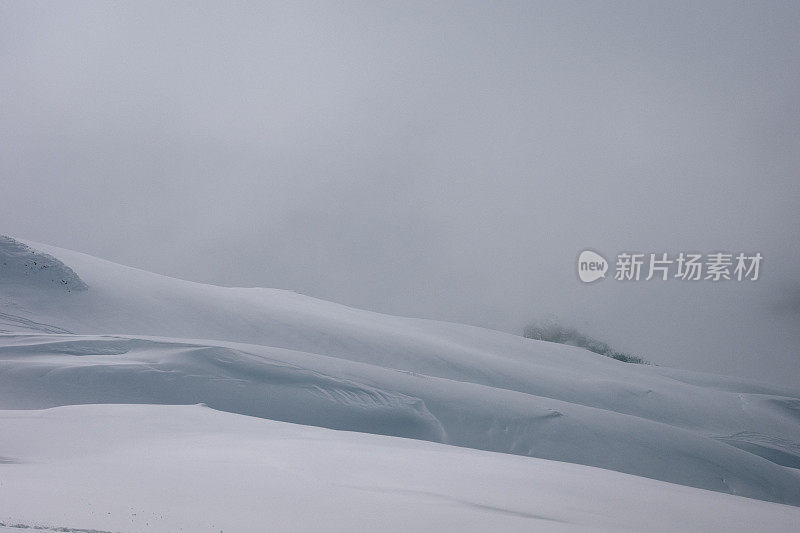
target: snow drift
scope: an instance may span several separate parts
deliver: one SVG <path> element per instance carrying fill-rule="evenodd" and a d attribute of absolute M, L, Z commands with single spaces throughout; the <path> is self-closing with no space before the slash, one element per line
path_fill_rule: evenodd
<path fill-rule="evenodd" d="M 32 283 L 20 272 L 5 272 L 0 288 L 0 369 L 0 409 L 38 409 L 77 404 L 204 404 L 221 411 L 321 427 L 419 439 L 477 449 L 582 464 L 710 490 L 800 506 L 800 421 L 800 391 L 745 380 L 620 362 L 587 351 L 464 325 L 389 316 L 354 309 L 281 290 L 215 287 L 157 275 L 55 247 L 26 242 L 36 255 L 52 258 L 63 272 L 73 272 L 71 290 L 50 290 L 48 283 Z M 9 238 L 0 240 L 0 257 L 12 257 L 23 245 Z"/>

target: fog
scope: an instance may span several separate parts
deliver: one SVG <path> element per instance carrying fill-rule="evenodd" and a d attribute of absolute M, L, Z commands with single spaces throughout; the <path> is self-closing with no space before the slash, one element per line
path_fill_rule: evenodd
<path fill-rule="evenodd" d="M 0 233 L 73 249 L 175 277 L 224 285 L 277 287 L 380 312 L 455 321 L 518 333 L 531 320 L 556 319 L 659 364 L 795 384 L 800 380 L 800 180 L 800 4 L 715 2 L 685 4 L 528 2 L 47 3 L 0 2 Z M 576 255 L 589 247 L 613 262 L 617 252 L 761 252 L 764 260 L 759 281 L 615 281 L 579 282 Z"/>

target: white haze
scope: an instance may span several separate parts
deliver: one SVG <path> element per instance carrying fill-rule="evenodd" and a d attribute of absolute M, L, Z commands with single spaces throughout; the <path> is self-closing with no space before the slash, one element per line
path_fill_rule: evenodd
<path fill-rule="evenodd" d="M 409 2 L 283 3 L 73 3 L 0 2 L 0 233 L 57 245 L 168 275 L 224 285 L 278 287 L 381 312 L 465 322 L 515 332 L 530 320 L 554 316 L 618 347 L 662 364 L 795 384 L 800 376 L 800 246 L 797 239 L 800 198 L 800 39 L 800 6 L 792 3 L 710 3 L 670 6 L 659 3 Z M 612 256 L 620 251 L 760 251 L 765 257 L 761 279 L 753 283 L 579 283 L 573 266 L 578 252 L 588 247 Z"/>

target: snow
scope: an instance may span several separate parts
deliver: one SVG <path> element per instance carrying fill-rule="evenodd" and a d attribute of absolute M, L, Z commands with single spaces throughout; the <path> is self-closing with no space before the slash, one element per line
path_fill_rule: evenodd
<path fill-rule="evenodd" d="M 116 531 L 428 531 L 567 531 L 598 530 L 793 531 L 800 520 L 799 508 L 715 493 L 584 466 L 467 449 L 419 441 L 289 424 L 220 412 L 202 406 L 84 405 L 37 411 L 1 411 L 0 420 L 5 430 L 0 437 L 0 448 L 17 462 L 3 464 L 0 519 L 3 523 Z"/>
<path fill-rule="evenodd" d="M 0 284 L 13 285 L 33 286 L 40 289 L 59 289 L 68 291 L 75 290 L 86 290 L 87 286 L 69 267 L 54 257 L 32 248 L 19 241 L 6 236 L 0 235 L 0 264 L 2 275 L 0 279 Z"/>
<path fill-rule="evenodd" d="M 0 281 L 0 410 L 0 522 L 55 528 L 176 531 L 253 531 L 253 524 L 269 524 L 278 529 L 313 530 L 323 516 L 326 529 L 569 530 L 586 528 L 792 530 L 800 521 L 800 401 L 800 390 L 745 380 L 621 362 L 583 350 L 464 325 L 389 316 L 350 308 L 282 290 L 218 287 L 169 278 L 54 247 L 2 237 Z M 28 270 L 27 253 L 70 276 L 67 291 Z"/>

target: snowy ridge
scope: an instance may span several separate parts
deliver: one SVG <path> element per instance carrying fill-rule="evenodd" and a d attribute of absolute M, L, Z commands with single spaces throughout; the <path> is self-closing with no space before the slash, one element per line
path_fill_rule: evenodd
<path fill-rule="evenodd" d="M 493 452 L 569 462 L 735 495 L 800 506 L 800 392 L 790 388 L 660 367 L 627 364 L 579 349 L 456 324 L 396 317 L 362 311 L 281 290 L 226 288 L 177 280 L 49 246 L 26 243 L 40 253 L 58 261 L 82 280 L 86 290 L 58 291 L 28 282 L 17 272 L 6 277 L 20 282 L 0 285 L 0 373 L 0 409 L 42 410 L 59 406 L 86 405 L 76 411 L 21 411 L 95 414 L 96 404 L 205 405 L 218 411 L 309 426 L 409 438 Z M 8 439 L 0 449 L 1 469 L 23 463 Z"/>
<path fill-rule="evenodd" d="M 67 291 L 76 290 L 81 291 L 89 288 L 72 269 L 51 255 L 40 252 L 8 236 L 0 235 L 0 284 L 15 284 L 28 285 L 40 288 L 59 288 Z"/>

